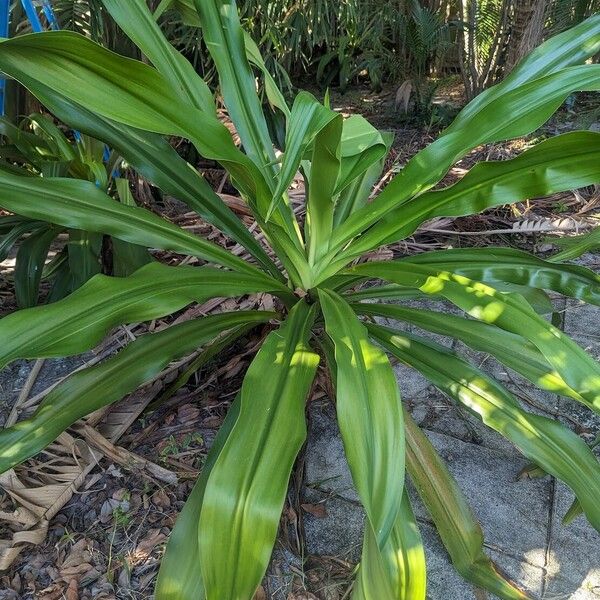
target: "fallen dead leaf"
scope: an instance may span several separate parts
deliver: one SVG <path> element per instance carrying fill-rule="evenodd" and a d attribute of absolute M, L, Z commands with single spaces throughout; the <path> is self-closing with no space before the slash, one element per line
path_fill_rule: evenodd
<path fill-rule="evenodd" d="M 179 407 L 177 411 L 177 416 L 179 421 L 183 423 L 191 423 L 195 422 L 198 418 L 201 412 L 199 408 L 189 403 L 186 403 Z"/>
<path fill-rule="evenodd" d="M 327 516 L 327 512 L 326 507 L 324 503 L 320 503 L 316 504 L 302 504 L 301 506 L 304 511 L 319 519 L 325 518 Z"/>
<path fill-rule="evenodd" d="M 253 598 L 253 600 L 267 600 L 267 596 L 265 591 L 263 587 L 259 586 Z"/>
<path fill-rule="evenodd" d="M 67 588 L 65 596 L 66 596 L 66 600 L 79 600 L 78 585 L 77 579 L 71 579 Z"/>

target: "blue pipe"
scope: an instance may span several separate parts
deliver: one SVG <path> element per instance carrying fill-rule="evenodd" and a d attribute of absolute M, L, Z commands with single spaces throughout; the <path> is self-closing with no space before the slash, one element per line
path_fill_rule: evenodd
<path fill-rule="evenodd" d="M 40 19 L 32 0 L 21 0 L 21 3 L 30 22 L 32 27 L 33 32 L 38 33 L 42 32 L 44 30 Z"/>
<path fill-rule="evenodd" d="M 10 1 L 11 0 L 0 0 L 0 37 L 4 38 L 8 38 L 9 34 Z M 5 103 L 6 83 L 6 79 L 0 78 L 0 114 L 5 115 Z"/>

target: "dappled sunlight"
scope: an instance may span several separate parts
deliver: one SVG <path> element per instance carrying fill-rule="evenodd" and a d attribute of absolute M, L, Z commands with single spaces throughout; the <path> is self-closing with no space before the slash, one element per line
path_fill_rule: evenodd
<path fill-rule="evenodd" d="M 600 590 L 600 566 L 582 570 L 580 575 L 573 573 L 572 556 L 569 556 L 569 546 L 563 547 L 557 542 L 551 543 L 549 548 L 533 548 L 524 552 L 520 572 L 519 580 L 526 581 L 531 581 L 533 575 L 545 580 L 545 595 L 548 599 L 565 600 L 569 598 L 582 599 L 597 595 Z M 538 574 L 532 569 L 539 569 Z M 575 570 L 579 571 L 579 564 Z"/>

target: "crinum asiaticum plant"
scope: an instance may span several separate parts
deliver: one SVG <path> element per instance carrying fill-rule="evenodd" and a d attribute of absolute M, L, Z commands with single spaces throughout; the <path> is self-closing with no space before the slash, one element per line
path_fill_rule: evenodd
<path fill-rule="evenodd" d="M 543 141 L 510 160 L 475 165 L 457 184 L 431 191 L 454 163 L 478 145 L 525 135 L 544 123 L 571 92 L 599 90 L 600 65 L 584 63 L 600 49 L 600 15 L 540 46 L 500 84 L 475 98 L 437 140 L 413 157 L 378 196 L 368 200 L 390 142 L 358 115 L 346 119 L 303 92 L 289 109 L 266 71 L 254 44 L 241 30 L 233 0 L 195 0 L 203 35 L 219 73 L 222 96 L 244 147 L 240 150 L 217 116 L 213 98 L 204 82 L 162 36 L 143 0 L 102 0 L 106 8 L 153 66 L 118 56 L 76 34 L 56 32 L 21 37 L 0 42 L 0 70 L 24 83 L 61 121 L 110 145 L 151 182 L 183 201 L 249 251 L 253 260 L 245 261 L 209 241 L 196 237 L 146 210 L 116 202 L 89 181 L 0 175 L 0 206 L 19 215 L 107 235 L 140 245 L 193 255 L 217 266 L 168 266 L 155 262 L 122 279 L 98 275 L 65 299 L 51 305 L 22 310 L 0 320 L 0 365 L 19 359 L 73 355 L 93 347 L 114 326 L 158 318 L 208 298 L 269 292 L 279 299 L 279 312 L 240 311 L 195 319 L 141 337 L 104 362 L 73 375 L 49 393 L 34 414 L 0 433 L 0 471 L 5 471 L 38 452 L 77 419 L 128 394 L 160 372 L 171 361 L 226 335 L 229 341 L 260 323 L 278 322 L 254 358 L 169 541 L 156 585 L 157 600 L 250 600 L 267 568 L 293 463 L 306 438 L 305 403 L 321 357 L 335 384 L 338 421 L 353 479 L 366 513 L 363 553 L 352 595 L 353 599 L 425 599 L 425 561 L 418 528 L 404 489 L 405 465 L 457 569 L 465 578 L 505 599 L 527 597 L 497 572 L 483 550 L 482 531 L 441 459 L 404 409 L 388 353 L 419 371 L 448 396 L 515 444 L 529 460 L 570 486 L 589 522 L 600 531 L 600 464 L 584 441 L 557 421 L 527 412 L 506 389 L 461 357 L 423 337 L 374 324 L 374 315 L 405 322 L 484 351 L 541 388 L 573 398 L 596 412 L 600 409 L 600 365 L 542 316 L 546 289 L 600 305 L 600 277 L 585 268 L 539 259 L 527 253 L 506 248 L 437 251 L 391 261 L 357 262 L 365 253 L 410 236 L 427 218 L 473 214 L 490 207 L 600 182 L 600 133 L 572 132 Z M 204 157 L 220 162 L 247 203 L 273 252 L 268 254 L 197 173 L 174 152 L 162 135 L 186 136 Z M 270 103 L 284 114 L 287 125 L 284 153 L 278 161 L 268 135 L 251 64 L 262 74 Z M 306 184 L 306 220 L 301 228 L 286 193 L 299 169 Z M 464 317 L 401 304 L 404 298 L 442 299 L 460 308 Z M 380 282 L 359 290 L 365 281 Z"/>

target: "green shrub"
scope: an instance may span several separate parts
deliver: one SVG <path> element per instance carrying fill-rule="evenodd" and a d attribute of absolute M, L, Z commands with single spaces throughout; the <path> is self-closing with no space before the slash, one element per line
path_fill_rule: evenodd
<path fill-rule="evenodd" d="M 209 241 L 193 235 L 142 208 L 120 204 L 90 182 L 55 179 L 43 181 L 44 200 L 30 194 L 35 179 L 15 174 L 1 174 L 0 206 L 19 215 L 86 231 L 103 233 L 131 243 L 193 255 L 221 267 L 173 267 L 151 262 L 125 279 L 97 275 L 65 299 L 48 306 L 22 310 L 0 320 L 0 367 L 15 359 L 72 355 L 94 347 L 113 326 L 163 317 L 195 301 L 263 292 L 275 295 L 277 312 L 241 311 L 194 319 L 139 338 L 109 360 L 77 373 L 55 388 L 32 416 L 0 433 L 0 472 L 39 452 L 77 419 L 132 392 L 171 362 L 227 333 L 230 340 L 257 325 L 271 322 L 273 329 L 254 358 L 170 539 L 155 592 L 158 599 L 250 600 L 267 569 L 294 460 L 306 437 L 305 402 L 320 362 L 328 369 L 335 387 L 338 421 L 354 483 L 366 512 L 364 547 L 352 598 L 425 599 L 425 561 L 418 528 L 404 489 L 405 464 L 456 567 L 465 578 L 505 599 L 527 597 L 499 574 L 483 551 L 482 531 L 440 458 L 403 408 L 388 353 L 419 371 L 456 402 L 515 444 L 528 459 L 570 486 L 589 522 L 600 531 L 600 464 L 584 441 L 557 421 L 527 412 L 501 384 L 492 380 L 463 358 L 421 336 L 383 327 L 359 316 L 386 316 L 453 338 L 486 352 L 538 386 L 572 398 L 598 412 L 600 408 L 600 365 L 534 309 L 546 289 L 600 305 L 600 277 L 583 267 L 545 261 L 511 248 L 436 251 L 390 261 L 356 261 L 381 246 L 408 237 L 428 218 L 472 214 L 490 207 L 600 182 L 600 135 L 592 132 L 572 132 L 541 142 L 512 160 L 475 165 L 456 185 L 432 190 L 455 162 L 479 145 L 525 135 L 542 125 L 574 90 L 597 91 L 600 86 L 600 66 L 585 63 L 600 47 L 600 15 L 547 42 L 519 65 L 504 82 L 479 95 L 433 143 L 413 157 L 376 198 L 368 199 L 390 142 L 358 115 L 345 119 L 303 91 L 289 110 L 248 37 L 243 36 L 233 0 L 195 0 L 204 35 L 218 71 L 224 99 L 245 151 L 241 152 L 217 117 L 212 95 L 190 66 L 161 35 L 143 0 L 103 0 L 104 5 L 154 66 L 121 57 L 74 33 L 54 32 L 1 41 L 0 69 L 25 84 L 61 121 L 112 146 L 147 179 L 184 202 L 247 249 L 253 259 L 245 261 Z M 247 203 L 273 252 L 267 252 L 195 171 L 173 151 L 161 135 L 186 136 L 203 156 L 221 163 Z M 284 155 L 277 160 L 267 130 L 250 63 L 262 73 L 271 104 L 283 113 L 287 124 Z M 291 207 L 286 192 L 299 169 L 307 186 L 303 227 Z M 464 316 L 406 307 L 401 300 L 433 298 L 450 301 Z M 371 279 L 381 283 L 360 290 Z"/>
<path fill-rule="evenodd" d="M 52 302 L 62 298 L 105 269 L 118 276 L 128 275 L 152 260 L 146 249 L 115 238 L 110 241 L 111 260 L 107 261 L 103 255 L 103 237 L 101 233 L 69 228 L 48 222 L 43 211 L 36 216 L 0 215 L 0 260 L 4 260 L 15 244 L 21 239 L 15 260 L 14 285 L 17 305 L 22 308 L 36 306 L 42 280 L 49 281 L 50 288 L 45 302 Z M 72 142 L 48 116 L 33 113 L 16 126 L 4 117 L 0 117 L 0 131 L 4 142 L 0 147 L 0 170 L 8 175 L 26 176 L 35 178 L 25 193 L 30 201 L 44 202 L 46 181 L 62 177 L 71 179 L 67 184 L 77 189 L 76 179 L 93 183 L 103 191 L 117 197 L 122 203 L 135 205 L 127 180 L 116 176 L 121 158 L 113 153 L 104 160 L 105 145 L 86 135 L 77 134 Z"/>

